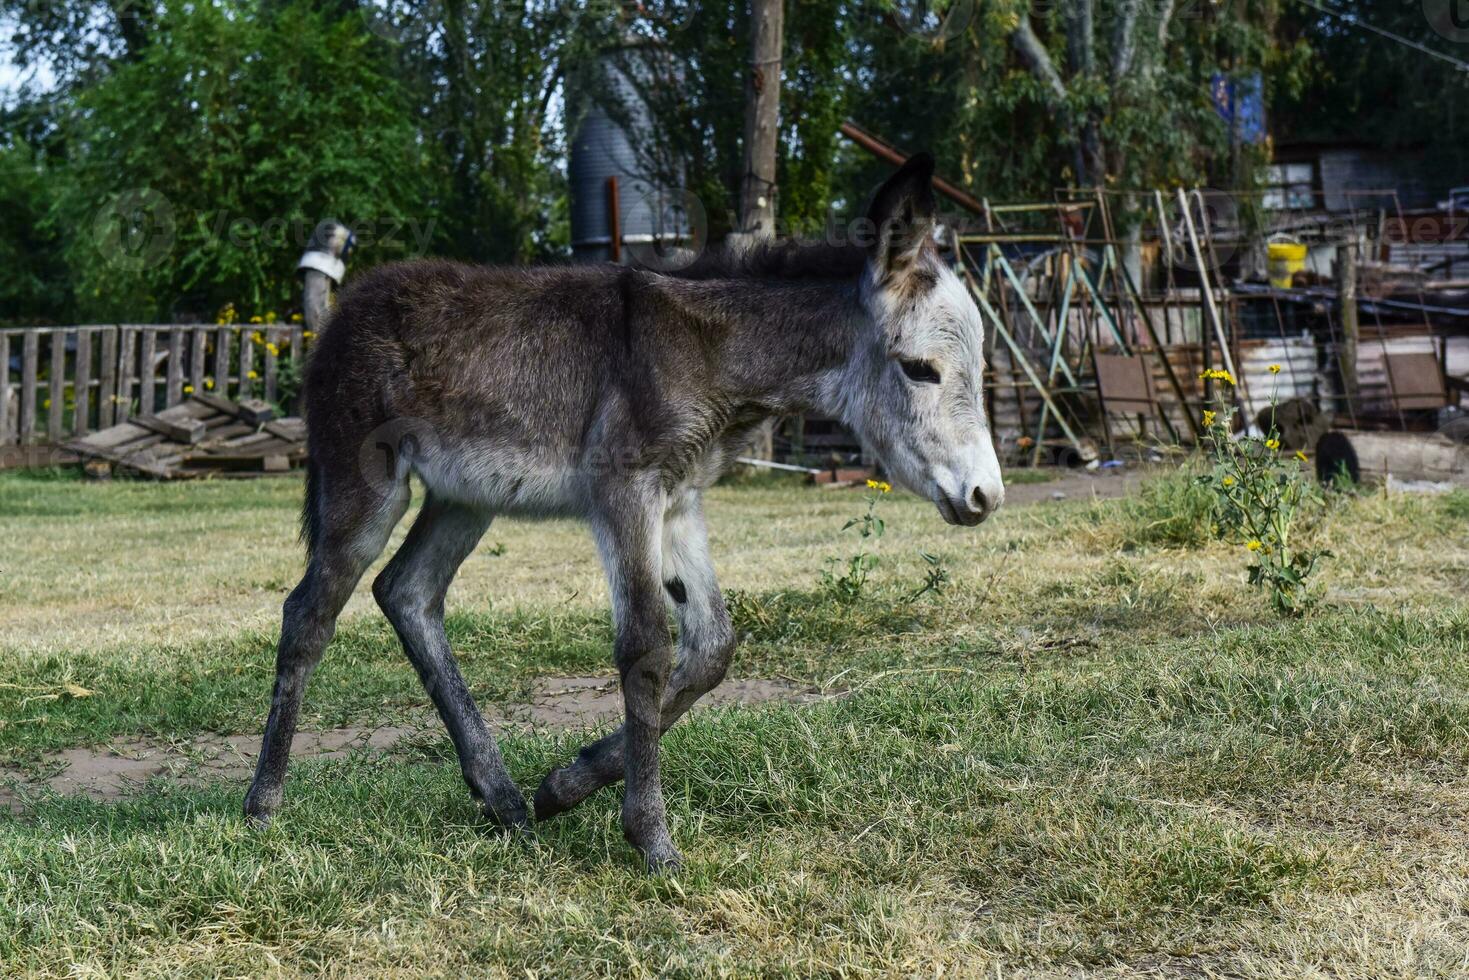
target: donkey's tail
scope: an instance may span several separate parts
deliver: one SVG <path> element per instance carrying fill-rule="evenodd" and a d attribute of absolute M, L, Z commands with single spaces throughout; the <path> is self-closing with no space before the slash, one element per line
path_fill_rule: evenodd
<path fill-rule="evenodd" d="M 321 490 L 320 465 L 315 459 L 308 457 L 305 476 L 305 493 L 301 515 L 300 540 L 305 544 L 308 558 L 315 554 L 321 531 L 321 525 L 319 501 Z"/>

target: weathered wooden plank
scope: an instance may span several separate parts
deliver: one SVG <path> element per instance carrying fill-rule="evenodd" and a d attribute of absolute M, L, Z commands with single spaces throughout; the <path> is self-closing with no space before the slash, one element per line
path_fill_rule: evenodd
<path fill-rule="evenodd" d="M 238 363 L 237 398 L 243 399 L 251 396 L 252 380 L 250 376 L 254 371 L 254 345 L 251 334 L 241 331 L 240 338 Z"/>
<path fill-rule="evenodd" d="M 276 401 L 279 344 L 284 337 L 279 330 L 268 330 L 265 335 L 268 341 L 264 353 L 264 400 L 271 402 Z"/>
<path fill-rule="evenodd" d="M 178 327 L 169 332 L 165 396 L 165 408 L 175 405 L 181 400 L 184 372 L 184 351 L 185 331 Z"/>
<path fill-rule="evenodd" d="M 98 429 L 106 429 L 114 424 L 117 396 L 116 381 L 118 330 L 115 326 L 101 330 L 99 348 L 99 362 L 100 366 L 98 396 Z"/>
<path fill-rule="evenodd" d="M 83 452 L 99 449 L 116 449 L 141 439 L 150 438 L 151 430 L 138 426 L 134 420 L 109 427 L 69 443 L 67 447 Z"/>
<path fill-rule="evenodd" d="M 264 426 L 264 430 L 282 439 L 293 442 L 305 442 L 306 436 L 305 419 L 290 417 L 267 422 Z"/>
<path fill-rule="evenodd" d="M 8 333 L 0 337 L 0 445 L 11 444 L 10 427 L 12 422 L 10 401 L 12 392 L 9 369 L 11 341 Z"/>
<path fill-rule="evenodd" d="M 18 417 L 19 423 L 18 437 L 22 445 L 31 444 L 35 438 L 38 361 L 39 353 L 39 330 L 28 330 L 23 333 L 21 373 L 21 393 Z"/>
<path fill-rule="evenodd" d="M 139 365 L 139 410 L 141 414 L 148 415 L 156 411 L 157 381 L 157 345 L 158 335 L 156 330 L 140 331 L 141 351 Z"/>
<path fill-rule="evenodd" d="M 95 342 L 95 331 L 82 330 L 78 331 L 75 363 L 74 394 L 73 433 L 78 436 L 85 436 L 90 430 L 92 367 L 92 353 Z"/>
<path fill-rule="evenodd" d="M 50 357 L 47 398 L 47 438 L 49 443 L 53 445 L 60 443 L 63 437 L 65 403 L 66 359 L 66 331 L 56 330 L 50 332 Z"/>
<path fill-rule="evenodd" d="M 118 389 L 115 418 L 116 423 L 125 421 L 132 415 L 132 382 L 136 357 L 136 330 L 124 326 L 120 331 L 119 340 L 117 382 Z"/>
<path fill-rule="evenodd" d="M 135 416 L 130 423 L 149 429 L 162 435 L 173 441 L 187 445 L 195 445 L 203 440 L 205 432 L 205 425 L 197 419 L 181 418 L 165 418 L 158 415 Z"/>
<path fill-rule="evenodd" d="M 212 389 L 207 384 L 196 386 L 196 395 L 210 390 L 222 397 L 227 397 L 230 366 L 231 347 L 233 332 L 229 327 L 221 327 L 216 334 L 215 364 L 213 376 L 214 384 Z"/>
<path fill-rule="evenodd" d="M 203 390 L 206 373 L 206 362 L 210 332 L 204 329 L 190 330 L 191 344 L 191 356 L 190 383 L 194 390 Z"/>
<path fill-rule="evenodd" d="M 194 400 L 253 425 L 261 425 L 274 419 L 274 411 L 268 404 L 256 399 L 244 399 L 237 403 L 213 394 L 202 394 L 195 393 Z"/>

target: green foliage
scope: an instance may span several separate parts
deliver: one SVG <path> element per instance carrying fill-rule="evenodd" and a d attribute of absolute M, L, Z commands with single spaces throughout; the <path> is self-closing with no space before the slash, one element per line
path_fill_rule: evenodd
<path fill-rule="evenodd" d="M 1446 516 L 1456 519 L 1469 521 L 1469 491 L 1459 489 L 1446 494 L 1442 500 L 1442 508 Z"/>
<path fill-rule="evenodd" d="M 15 141 L 7 145 L 0 141 L 0 270 L 0 323 L 44 323 L 55 310 L 66 305 L 69 289 L 64 267 L 60 259 L 58 234 L 44 222 L 56 191 L 39 156 L 27 142 Z"/>
<path fill-rule="evenodd" d="M 1322 504 L 1313 479 L 1303 469 L 1304 455 L 1291 459 L 1281 458 L 1279 434 L 1273 425 L 1265 437 L 1247 436 L 1237 439 L 1230 433 L 1234 410 L 1221 398 L 1220 410 L 1207 414 L 1208 431 L 1206 439 L 1213 465 L 1210 473 L 1199 478 L 1200 485 L 1208 487 L 1214 496 L 1214 531 L 1220 538 L 1242 541 L 1255 560 L 1249 568 L 1249 583 L 1268 592 L 1275 611 L 1286 618 L 1302 615 L 1314 605 L 1320 595 L 1309 583 L 1321 559 L 1331 553 L 1303 548 L 1291 538 L 1304 509 Z M 1226 372 L 1213 372 L 1225 384 L 1233 383 Z"/>
<path fill-rule="evenodd" d="M 1326 16 L 1302 3 L 1287 7 L 1277 33 L 1278 52 L 1270 75 L 1275 96 L 1270 109 L 1275 127 L 1301 142 L 1347 141 L 1397 151 L 1421 152 L 1421 175 L 1430 187 L 1442 191 L 1469 166 L 1462 108 L 1469 100 L 1469 74 L 1364 29 L 1347 27 L 1341 19 Z M 1430 20 L 1458 10 L 1452 0 L 1406 3 L 1395 0 L 1358 0 L 1350 5 L 1334 4 L 1368 23 L 1461 60 L 1465 58 L 1465 33 L 1448 22 L 1450 37 L 1442 36 Z"/>
<path fill-rule="evenodd" d="M 823 588 L 839 602 L 849 604 L 861 599 L 866 589 L 870 573 L 876 567 L 878 560 L 876 555 L 868 551 L 869 545 L 875 548 L 885 532 L 885 522 L 876 512 L 877 505 L 883 494 L 891 492 L 891 485 L 869 479 L 865 513 L 850 519 L 842 527 L 843 532 L 855 530 L 862 542 L 860 550 L 847 558 L 829 557 L 821 576 Z"/>
<path fill-rule="evenodd" d="M 51 223 L 64 237 L 80 317 L 168 318 L 174 313 L 204 314 L 232 300 L 252 309 L 287 307 L 295 296 L 294 261 L 316 221 L 332 215 L 360 229 L 361 259 L 368 264 L 410 252 L 413 231 L 432 217 L 424 212 L 423 157 L 404 88 L 380 55 L 379 46 L 355 21 L 333 20 L 303 1 L 266 9 L 236 0 L 222 4 L 168 6 L 154 28 L 158 34 L 140 55 L 77 94 L 76 110 L 66 119 L 67 159 L 60 169 L 63 189 Z"/>

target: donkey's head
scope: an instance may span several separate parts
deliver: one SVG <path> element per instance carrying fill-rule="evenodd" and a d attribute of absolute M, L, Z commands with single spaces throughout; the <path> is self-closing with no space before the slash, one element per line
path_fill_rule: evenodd
<path fill-rule="evenodd" d="M 1004 487 L 983 404 L 983 324 L 973 300 L 954 271 L 940 260 L 931 241 L 935 222 L 932 156 L 923 153 L 909 160 L 875 195 L 868 216 L 875 228 L 862 283 L 865 326 L 843 379 L 851 396 L 848 423 L 854 425 L 876 449 L 897 481 L 934 502 L 948 523 L 972 526 L 981 522 L 1003 503 Z"/>

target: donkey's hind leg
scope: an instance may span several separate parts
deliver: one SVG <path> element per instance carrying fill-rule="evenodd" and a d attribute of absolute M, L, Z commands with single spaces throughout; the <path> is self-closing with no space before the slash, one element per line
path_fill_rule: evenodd
<path fill-rule="evenodd" d="M 444 624 L 444 599 L 452 579 L 487 529 L 493 515 L 470 507 L 437 499 L 431 493 L 402 547 L 374 583 L 374 595 L 398 634 L 407 654 L 450 733 L 466 782 L 489 818 L 507 827 L 521 827 L 528 823 L 525 799 L 510 777 L 493 734 L 489 730 L 464 681 L 449 646 Z"/>
<path fill-rule="evenodd" d="M 305 686 L 333 635 L 337 618 L 365 571 L 380 554 L 407 505 L 406 491 L 385 498 L 369 487 L 358 485 L 355 493 L 337 495 L 324 504 L 309 491 L 307 506 L 319 509 L 319 540 L 314 541 L 306 573 L 284 604 L 273 695 L 255 776 L 244 805 L 246 815 L 264 824 L 281 802 L 286 769 Z"/>
<path fill-rule="evenodd" d="M 664 528 L 663 568 L 667 592 L 673 602 L 679 627 L 677 662 L 663 694 L 661 728 L 666 731 L 702 696 L 723 680 L 735 647 L 735 634 L 710 560 L 701 502 L 696 494 L 689 495 L 666 513 Z M 619 726 L 614 732 L 584 747 L 571 764 L 548 774 L 534 796 L 536 818 L 542 821 L 575 807 L 599 789 L 623 778 L 625 763 L 625 726 Z"/>

